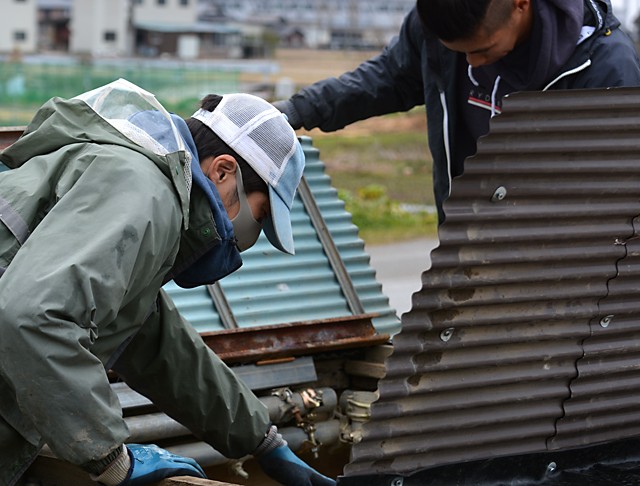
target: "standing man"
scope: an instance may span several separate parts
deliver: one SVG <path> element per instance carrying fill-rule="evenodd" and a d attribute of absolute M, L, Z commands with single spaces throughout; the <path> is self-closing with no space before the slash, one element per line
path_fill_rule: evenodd
<path fill-rule="evenodd" d="M 286 100 L 276 102 L 275 106 L 286 114 L 293 128 L 337 130 L 353 122 L 377 115 L 408 110 L 418 105 L 426 104 L 429 145 L 433 159 L 434 192 L 440 221 L 444 221 L 443 203 L 450 194 L 452 178 L 462 174 L 464 159 L 475 153 L 477 139 L 488 132 L 490 118 L 500 112 L 504 95 L 518 91 L 633 86 L 640 86 L 640 65 L 633 42 L 622 32 L 609 0 L 418 0 L 415 8 L 407 15 L 400 32 L 378 56 L 365 62 L 353 71 L 315 83 Z"/>
<path fill-rule="evenodd" d="M 204 343 L 198 333 L 182 318 L 161 286 L 172 279 L 185 288 L 212 283 L 239 268 L 242 262 L 240 252 L 253 245 L 262 229 L 275 248 L 293 254 L 290 208 L 304 168 L 304 155 L 293 131 L 279 111 L 258 97 L 242 94 L 206 97 L 198 111 L 186 121 L 167 112 L 152 95 L 123 79 L 70 100 L 52 99 L 40 109 L 21 138 L 0 154 L 0 161 L 14 170 L 0 173 L 0 485 L 15 485 L 45 442 L 59 458 L 81 467 L 102 485 L 141 485 L 174 475 L 206 476 L 195 460 L 174 455 L 153 445 L 125 444 L 129 435 L 117 397 L 109 385 L 106 370 L 113 369 L 129 385 L 227 457 L 255 456 L 267 474 L 285 485 L 331 485 L 335 482 L 321 475 L 294 456 L 269 418 L 266 408 Z"/>

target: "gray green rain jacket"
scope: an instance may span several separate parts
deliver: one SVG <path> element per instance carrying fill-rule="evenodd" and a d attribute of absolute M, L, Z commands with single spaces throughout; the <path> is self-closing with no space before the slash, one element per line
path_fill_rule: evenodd
<path fill-rule="evenodd" d="M 0 155 L 0 160 L 12 170 L 0 173 L 0 210 L 5 222 L 0 227 L 0 485 L 14 484 L 46 443 L 60 459 L 79 465 L 100 459 L 129 437 L 118 400 L 111 388 L 105 370 L 112 368 L 134 389 L 151 399 L 158 407 L 229 458 L 250 454 L 262 440 L 270 423 L 265 407 L 204 343 L 199 335 L 180 315 L 161 287 L 171 277 L 187 286 L 213 282 L 241 265 L 230 224 L 216 191 L 194 183 L 202 177 L 192 139 L 183 120 L 168 114 L 152 95 L 123 80 L 70 100 L 52 99 L 41 108 L 21 138 Z"/>

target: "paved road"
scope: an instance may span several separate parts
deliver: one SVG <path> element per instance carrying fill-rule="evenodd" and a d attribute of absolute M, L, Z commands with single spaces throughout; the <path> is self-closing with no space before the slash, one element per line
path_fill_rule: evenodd
<path fill-rule="evenodd" d="M 371 258 L 371 265 L 376 271 L 376 279 L 382 284 L 383 292 L 388 296 L 391 306 L 397 310 L 398 316 L 411 309 L 411 295 L 421 289 L 421 274 L 430 267 L 430 251 L 438 245 L 437 239 L 421 239 L 386 245 L 367 246 L 366 250 Z"/>

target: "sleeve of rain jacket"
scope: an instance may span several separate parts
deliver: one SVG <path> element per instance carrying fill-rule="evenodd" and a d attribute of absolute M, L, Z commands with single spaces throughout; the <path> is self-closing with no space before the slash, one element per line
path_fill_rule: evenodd
<path fill-rule="evenodd" d="M 15 391 L 17 404 L 24 418 L 42 437 L 58 457 L 76 464 L 100 459 L 129 436 L 118 401 L 110 388 L 103 363 L 92 351 L 92 346 L 103 337 L 118 335 L 123 339 L 140 325 L 177 251 L 181 220 L 179 205 L 169 180 L 146 158 L 121 147 L 109 146 L 92 149 L 78 158 L 86 157 L 86 170 L 43 219 L 17 254 L 0 281 L 0 372 Z M 130 321 L 130 329 L 112 329 L 112 323 L 121 308 L 132 305 L 140 301 L 140 321 Z M 153 292 L 147 299 L 144 289 L 155 285 Z"/>
<path fill-rule="evenodd" d="M 196 436 L 208 443 L 227 457 L 240 457 L 252 453 L 264 438 L 270 424 L 267 409 L 247 386 L 207 347 L 198 333 L 179 313 L 168 295 L 162 290 L 159 295 L 157 308 L 125 350 L 113 368 L 132 388 L 152 400 L 160 409 L 192 431 Z"/>
<path fill-rule="evenodd" d="M 332 131 L 340 129 L 353 122 L 374 116 L 408 110 L 415 106 L 424 104 L 424 93 L 421 64 L 422 60 L 423 32 L 415 7 L 405 19 L 400 32 L 384 49 L 381 54 L 363 63 L 353 71 L 345 73 L 337 78 L 329 78 L 318 82 L 302 90 L 290 99 L 306 130 L 318 127 L 324 131 Z"/>

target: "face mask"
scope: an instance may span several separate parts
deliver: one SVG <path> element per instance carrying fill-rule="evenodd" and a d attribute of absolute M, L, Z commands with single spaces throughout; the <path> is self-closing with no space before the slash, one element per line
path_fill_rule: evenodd
<path fill-rule="evenodd" d="M 240 205 L 240 209 L 237 215 L 231 220 L 237 241 L 236 246 L 240 252 L 244 251 L 253 246 L 257 240 L 262 229 L 262 224 L 255 220 L 251 211 L 243 185 L 242 176 L 239 165 L 237 165 L 237 171 L 236 176 L 238 196 Z"/>

